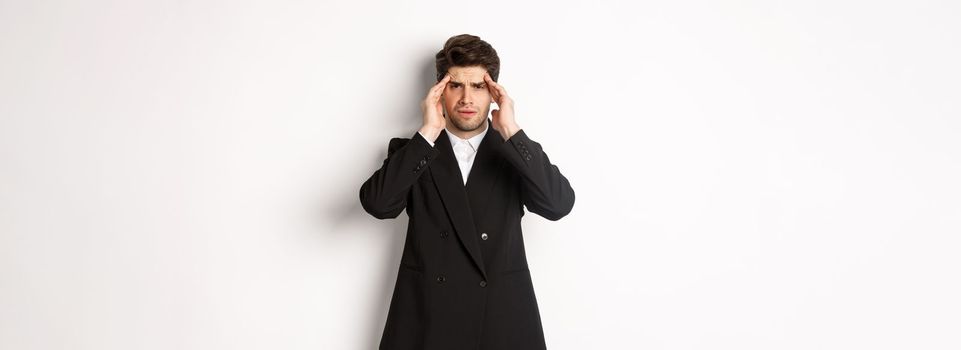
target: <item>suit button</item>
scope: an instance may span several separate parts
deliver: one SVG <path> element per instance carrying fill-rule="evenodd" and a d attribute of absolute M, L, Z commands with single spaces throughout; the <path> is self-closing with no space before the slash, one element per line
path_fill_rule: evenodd
<path fill-rule="evenodd" d="M 425 165 L 426 165 L 427 161 L 426 159 L 421 159 L 419 162 L 419 166 L 422 167 Z"/>
<path fill-rule="evenodd" d="M 487 282 L 482 280 L 482 282 L 481 280 L 479 284 L 480 286 L 481 287 L 485 287 L 487 286 Z"/>
<path fill-rule="evenodd" d="M 445 230 L 441 232 L 440 235 L 441 238 L 447 238 L 449 234 L 448 231 Z"/>
<path fill-rule="evenodd" d="M 438 276 L 437 279 L 436 279 L 438 283 L 442 283 L 446 281 L 446 277 L 442 275 Z"/>
<path fill-rule="evenodd" d="M 483 240 L 487 240 L 488 238 L 488 237 L 487 233 L 482 233 L 481 235 L 481 239 Z"/>

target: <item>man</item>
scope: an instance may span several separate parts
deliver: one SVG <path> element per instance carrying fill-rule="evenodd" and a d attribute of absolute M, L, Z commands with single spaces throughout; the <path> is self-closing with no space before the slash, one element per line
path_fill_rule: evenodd
<path fill-rule="evenodd" d="M 574 192 L 568 181 L 550 161 L 540 144 L 530 139 L 516 123 L 513 104 L 504 87 L 498 84 L 499 58 L 493 48 L 478 37 L 465 34 L 451 37 L 436 56 L 437 82 L 428 92 L 422 104 L 423 126 L 410 138 L 394 138 L 389 142 L 387 158 L 360 188 L 360 200 L 365 211 L 379 219 L 394 218 L 406 209 L 409 219 L 406 240 L 381 342 L 380 349 L 470 349 L 546 349 L 539 312 L 528 267 L 521 227 L 524 208 L 555 222 L 570 212 L 574 203 Z M 495 101 L 498 107 L 487 117 L 490 107 Z"/>

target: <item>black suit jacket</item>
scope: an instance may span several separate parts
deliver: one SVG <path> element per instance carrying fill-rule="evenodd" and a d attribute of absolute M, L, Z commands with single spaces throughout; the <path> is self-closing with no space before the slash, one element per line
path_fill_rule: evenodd
<path fill-rule="evenodd" d="M 409 218 L 406 240 L 380 346 L 381 349 L 499 349 L 545 349 L 545 344 L 541 322 L 526 256 L 521 226 L 525 208 L 550 220 L 558 220 L 571 212 L 575 197 L 572 187 L 556 166 L 550 163 L 540 144 L 530 139 L 522 128 L 506 142 L 487 119 L 488 130 L 479 147 L 465 186 L 446 131 L 441 132 L 433 147 L 417 132 L 410 138 L 394 138 L 389 142 L 387 159 L 360 187 L 360 200 L 364 210 L 379 219 L 395 218 L 405 209 Z"/>

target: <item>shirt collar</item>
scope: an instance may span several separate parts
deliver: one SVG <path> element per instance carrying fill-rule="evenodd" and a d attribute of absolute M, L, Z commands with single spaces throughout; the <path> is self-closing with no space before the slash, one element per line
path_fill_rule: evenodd
<path fill-rule="evenodd" d="M 465 140 L 458 137 L 452 133 L 448 129 L 447 134 L 450 140 L 452 147 L 462 142 L 466 142 L 473 151 L 476 152 L 481 142 L 488 131 L 489 127 L 487 119 L 484 122 L 484 129 L 481 133 L 470 138 Z"/>

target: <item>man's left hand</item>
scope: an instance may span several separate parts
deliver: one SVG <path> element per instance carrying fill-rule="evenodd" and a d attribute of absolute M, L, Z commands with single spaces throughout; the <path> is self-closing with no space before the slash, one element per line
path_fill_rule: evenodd
<path fill-rule="evenodd" d="M 488 72 L 484 77 L 489 91 L 493 99 L 497 103 L 498 109 L 491 110 L 493 128 L 499 132 L 505 141 L 515 134 L 520 128 L 515 121 L 514 110 L 514 102 L 507 94 L 506 90 L 500 85 L 493 81 Z"/>

